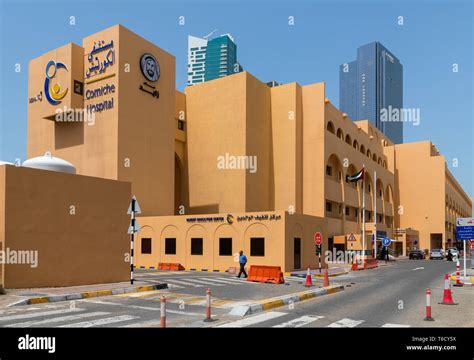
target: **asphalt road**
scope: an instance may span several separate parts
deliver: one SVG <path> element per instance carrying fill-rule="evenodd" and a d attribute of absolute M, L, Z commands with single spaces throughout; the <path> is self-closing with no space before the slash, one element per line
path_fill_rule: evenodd
<path fill-rule="evenodd" d="M 442 297 L 445 274 L 455 271 L 455 264 L 444 261 L 417 261 L 401 260 L 391 265 L 372 270 L 355 272 L 331 279 L 331 283 L 345 284 L 345 291 L 302 302 L 295 303 L 293 307 L 284 307 L 241 318 L 228 315 L 234 306 L 252 303 L 257 300 L 306 290 L 302 279 L 287 278 L 287 285 L 249 283 L 224 273 L 208 273 L 178 272 L 159 273 L 151 271 L 140 271 L 139 277 L 148 279 L 152 282 L 158 280 L 170 283 L 171 289 L 87 299 L 76 301 L 14 307 L 0 309 L 0 327 L 158 327 L 160 323 L 160 296 L 165 295 L 167 299 L 167 326 L 172 327 L 206 327 L 210 326 L 253 327 L 344 327 L 466 326 L 474 327 L 474 287 L 453 288 L 453 298 L 459 305 L 449 306 L 436 304 Z M 432 288 L 432 301 L 434 322 L 423 321 L 425 313 L 425 287 Z M 213 323 L 205 322 L 205 291 L 209 287 L 213 295 Z"/>
<path fill-rule="evenodd" d="M 280 308 L 261 314 L 253 315 L 242 321 L 236 320 L 224 326 L 263 327 L 421 327 L 425 326 L 436 327 L 454 326 L 467 327 L 474 327 L 474 287 L 452 288 L 454 300 L 460 304 L 451 306 L 437 304 L 442 300 L 444 283 L 444 274 L 455 272 L 455 263 L 443 261 L 415 261 L 406 260 L 395 262 L 393 265 L 363 272 L 352 272 L 348 275 L 337 278 L 337 282 L 346 285 L 345 291 L 317 299 L 295 304 L 294 308 Z M 426 300 L 425 290 L 428 286 L 432 291 L 432 311 L 435 321 L 431 322 L 424 321 Z"/>

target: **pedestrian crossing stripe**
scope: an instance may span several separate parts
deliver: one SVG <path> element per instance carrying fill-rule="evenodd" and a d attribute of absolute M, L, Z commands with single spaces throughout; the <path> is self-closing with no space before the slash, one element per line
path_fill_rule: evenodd
<path fill-rule="evenodd" d="M 54 323 L 79 320 L 85 318 L 97 316 L 109 315 L 109 312 L 103 312 L 99 311 L 97 312 L 83 313 L 75 315 L 70 315 L 59 317 L 51 318 L 53 319 L 34 320 L 26 322 L 9 324 L 4 327 L 16 327 L 25 328 L 34 326 L 45 325 Z"/>
<path fill-rule="evenodd" d="M 364 322 L 364 320 L 353 320 L 348 318 L 344 318 L 340 320 L 328 325 L 327 327 L 334 328 L 352 328 L 357 326 Z"/>
<path fill-rule="evenodd" d="M 55 310 L 36 312 L 35 313 L 12 315 L 4 316 L 0 317 L 0 322 L 5 322 L 14 320 L 18 320 L 44 316 L 61 314 L 84 311 L 84 309 L 78 308 L 67 308 L 65 309 Z"/>
<path fill-rule="evenodd" d="M 324 316 L 310 315 L 306 315 L 288 321 L 274 326 L 272 327 L 277 328 L 284 328 L 289 327 L 296 328 L 304 326 L 309 324 L 317 320 L 324 318 Z"/>
<path fill-rule="evenodd" d="M 69 328 L 76 327 L 85 328 L 105 325 L 114 324 L 119 322 L 123 322 L 131 320 L 137 319 L 140 317 L 129 315 L 120 315 L 122 316 L 118 316 L 88 321 L 76 323 L 69 324 L 60 326 L 62 328 Z"/>

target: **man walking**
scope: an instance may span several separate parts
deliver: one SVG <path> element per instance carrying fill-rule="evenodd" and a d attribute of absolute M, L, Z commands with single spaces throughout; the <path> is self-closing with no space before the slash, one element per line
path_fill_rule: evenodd
<path fill-rule="evenodd" d="M 245 270 L 245 266 L 247 262 L 247 258 L 243 252 L 242 249 L 239 253 L 239 259 L 240 269 L 239 273 L 237 277 L 240 278 L 241 275 L 244 274 L 244 278 L 248 278 L 246 277 L 248 276 Z"/>

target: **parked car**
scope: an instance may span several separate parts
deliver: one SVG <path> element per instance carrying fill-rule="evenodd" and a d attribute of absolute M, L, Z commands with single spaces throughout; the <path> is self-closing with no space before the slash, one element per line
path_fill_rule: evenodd
<path fill-rule="evenodd" d="M 459 258 L 460 253 L 458 249 L 455 247 L 451 248 L 448 248 L 446 251 L 446 252 L 450 251 L 454 259 L 455 258 Z"/>
<path fill-rule="evenodd" d="M 409 258 L 410 260 L 414 259 L 423 260 L 425 258 L 425 254 L 424 251 L 417 249 L 413 250 L 412 249 L 409 253 Z"/>
<path fill-rule="evenodd" d="M 442 249 L 432 249 L 430 252 L 430 260 L 433 259 L 439 259 L 443 260 L 444 258 L 444 253 Z"/>

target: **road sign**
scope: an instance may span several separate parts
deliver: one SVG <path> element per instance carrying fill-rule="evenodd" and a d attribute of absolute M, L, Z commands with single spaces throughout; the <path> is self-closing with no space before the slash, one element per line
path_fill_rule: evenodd
<path fill-rule="evenodd" d="M 382 245 L 386 247 L 390 246 L 390 245 L 392 241 L 390 238 L 386 237 L 385 236 L 382 240 Z"/>
<path fill-rule="evenodd" d="M 130 215 L 133 213 L 134 214 L 140 214 L 141 212 L 141 210 L 137 200 L 135 196 L 133 196 L 128 209 L 127 214 Z"/>
<path fill-rule="evenodd" d="M 472 218 L 457 218 L 456 221 L 456 236 L 457 240 L 465 240 L 463 241 L 474 239 L 474 218 L 470 217 Z"/>
<path fill-rule="evenodd" d="M 128 229 L 128 234 L 131 234 L 136 233 L 140 231 L 141 227 L 137 220 L 136 219 L 132 219 Z"/>
<path fill-rule="evenodd" d="M 347 241 L 354 242 L 352 241 L 356 241 L 356 239 L 353 233 L 351 233 L 348 237 Z"/>
<path fill-rule="evenodd" d="M 322 236 L 320 232 L 316 232 L 315 231 L 314 238 L 315 245 L 320 246 L 322 242 Z"/>

